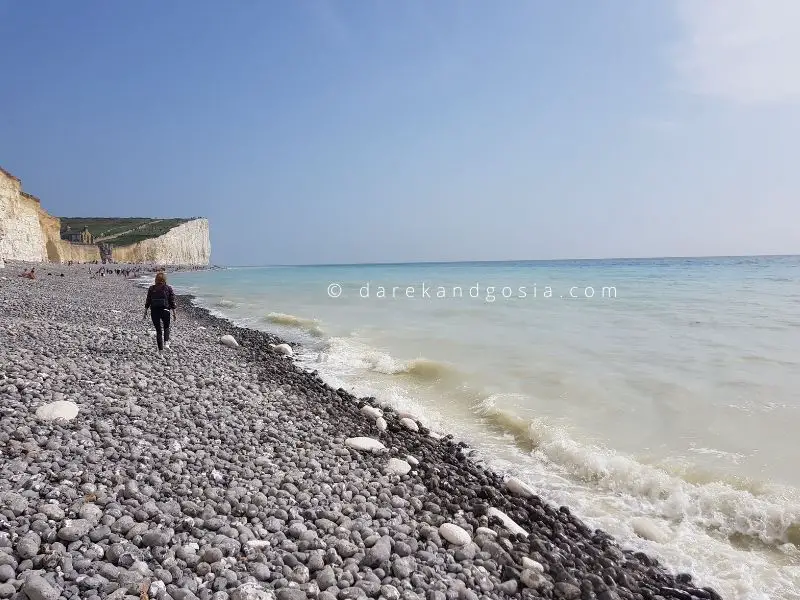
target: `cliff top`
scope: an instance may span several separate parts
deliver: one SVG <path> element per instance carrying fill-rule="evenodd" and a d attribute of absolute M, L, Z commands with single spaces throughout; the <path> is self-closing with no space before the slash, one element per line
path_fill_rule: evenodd
<path fill-rule="evenodd" d="M 9 172 L 0 167 L 0 174 L 17 181 L 17 182 L 21 182 L 21 180 L 20 179 Z"/>
<path fill-rule="evenodd" d="M 136 217 L 118 218 L 61 217 L 61 229 L 62 233 L 66 231 L 79 232 L 87 228 L 95 242 L 107 242 L 116 246 L 125 246 L 163 235 L 173 228 L 192 220 L 188 218 L 177 218 L 161 219 Z"/>

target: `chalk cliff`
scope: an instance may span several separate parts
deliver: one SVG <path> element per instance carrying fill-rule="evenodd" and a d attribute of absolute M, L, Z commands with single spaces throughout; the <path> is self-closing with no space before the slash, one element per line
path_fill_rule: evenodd
<path fill-rule="evenodd" d="M 127 246 L 115 247 L 113 251 L 113 257 L 116 262 L 139 263 L 155 263 L 161 265 L 208 265 L 210 260 L 209 224 L 207 219 L 194 219 L 171 229 L 165 234 L 155 238 L 149 239 Z"/>
<path fill-rule="evenodd" d="M 40 207 L 35 199 L 23 193 L 20 180 L 9 173 L 0 169 L 0 258 L 38 262 L 46 259 L 46 244 L 44 232 L 39 220 Z"/>
<path fill-rule="evenodd" d="M 70 261 L 89 262 L 101 259 L 99 247 L 95 245 L 75 244 L 61 239 L 61 220 L 47 213 L 37 198 L 24 192 L 20 180 L 0 168 L 0 260 L 16 260 L 32 262 L 65 262 Z M 156 263 L 160 265 L 209 265 L 210 259 L 209 222 L 205 219 L 194 219 L 173 228 L 163 235 L 125 246 L 114 247 L 112 251 L 113 260 L 117 262 L 142 263 Z"/>

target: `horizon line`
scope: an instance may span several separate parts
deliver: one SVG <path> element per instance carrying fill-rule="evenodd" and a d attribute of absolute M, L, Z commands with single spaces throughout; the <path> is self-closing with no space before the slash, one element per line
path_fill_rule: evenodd
<path fill-rule="evenodd" d="M 800 257 L 800 254 L 754 254 L 750 255 L 683 255 L 661 256 L 623 257 L 567 258 L 539 259 L 509 259 L 487 260 L 417 261 L 334 263 L 284 263 L 237 265 L 225 265 L 215 264 L 215 266 L 222 266 L 230 268 L 295 267 L 325 267 L 368 266 L 435 265 L 480 264 L 565 262 L 588 261 L 639 260 L 718 259 L 751 258 L 781 258 Z"/>

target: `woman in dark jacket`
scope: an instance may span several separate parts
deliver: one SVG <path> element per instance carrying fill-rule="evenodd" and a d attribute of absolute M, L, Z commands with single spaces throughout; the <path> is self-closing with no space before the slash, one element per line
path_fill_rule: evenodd
<path fill-rule="evenodd" d="M 155 278 L 155 284 L 151 286 L 148 290 L 145 306 L 144 318 L 146 318 L 148 309 L 150 309 L 152 321 L 155 327 L 157 335 L 157 343 L 159 354 L 163 353 L 164 347 L 169 348 L 170 328 L 170 310 L 174 319 L 175 317 L 176 306 L 174 293 L 171 287 L 166 282 L 166 275 L 162 272 L 158 272 Z M 162 323 L 163 325 L 163 335 L 162 332 Z"/>

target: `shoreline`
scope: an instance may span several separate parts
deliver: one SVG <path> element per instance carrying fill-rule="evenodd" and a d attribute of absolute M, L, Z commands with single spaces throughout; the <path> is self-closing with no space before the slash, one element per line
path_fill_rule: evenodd
<path fill-rule="evenodd" d="M 286 342 L 267 332 L 240 327 L 194 304 L 192 295 L 180 294 L 173 353 L 164 364 L 154 360 L 150 320 L 141 325 L 143 293 L 135 279 L 115 278 L 71 278 L 24 280 L 6 266 L 0 286 L 6 310 L 0 320 L 0 340 L 12 352 L 0 352 L 14 377 L 0 376 L 0 393 L 10 396 L 0 430 L 15 455 L 0 467 L 0 506 L 13 513 L 0 528 L 0 568 L 15 563 L 15 590 L 40 583 L 30 572 L 63 546 L 75 571 L 38 569 L 49 586 L 79 592 L 80 598 L 137 595 L 146 581 L 151 598 L 251 598 L 278 596 L 279 600 L 380 598 L 446 600 L 486 598 L 681 599 L 721 597 L 686 574 L 670 575 L 652 557 L 619 548 L 609 535 L 589 528 L 564 507 L 549 506 L 527 487 L 504 482 L 502 476 L 471 460 L 469 446 L 448 436 L 437 440 L 420 424 L 409 425 L 391 408 L 332 387 L 268 346 Z M 48 452 L 55 430 L 65 440 L 86 430 L 96 449 L 111 432 L 121 440 L 120 448 L 90 456 L 105 477 L 81 483 L 88 491 L 81 506 L 52 497 L 60 511 L 94 526 L 73 541 L 58 511 L 33 505 L 8 465 Z M 79 416 L 65 425 L 37 421 L 32 411 L 57 395 L 79 403 Z M 94 559 L 85 564 L 87 550 L 104 542 L 123 545 L 135 560 L 122 566 Z M 64 362 L 75 380 L 60 381 L 58 390 L 37 379 L 37 368 L 21 369 L 15 350 L 27 367 Z M 30 539 L 31 521 L 47 521 L 53 542 L 40 541 L 38 554 L 19 553 L 20 539 Z M 98 357 L 111 372 L 78 365 L 69 341 L 56 337 L 64 330 L 80 339 L 77 356 Z M 86 319 L 79 306 L 113 304 L 114 324 Z M 346 439 L 363 436 L 379 440 L 387 449 L 376 454 L 348 448 Z M 95 392 L 90 403 L 79 383 L 84 373 L 113 393 Z M 470 539 L 464 546 L 449 543 L 447 522 L 460 526 Z M 228 348 L 219 343 L 221 335 L 233 335 L 241 347 Z M 79 271 L 87 265 L 49 265 L 51 271 Z M 125 577 L 107 578 L 113 571 L 97 562 L 125 570 Z M 27 397 L 26 391 L 37 382 L 44 391 Z M 412 470 L 404 474 L 387 474 L 387 467 Z M 78 306 L 77 319 L 63 310 Z M 128 476 L 111 476 L 124 467 Z M 530 535 L 513 535 L 517 526 Z M 381 410 L 385 431 L 376 418 Z M 141 425 L 156 421 L 152 431 Z"/>

